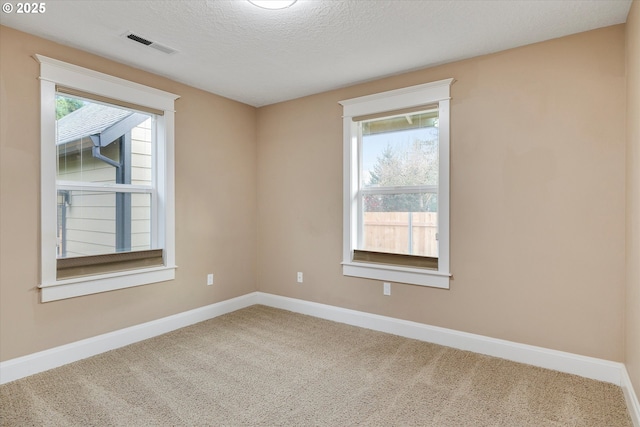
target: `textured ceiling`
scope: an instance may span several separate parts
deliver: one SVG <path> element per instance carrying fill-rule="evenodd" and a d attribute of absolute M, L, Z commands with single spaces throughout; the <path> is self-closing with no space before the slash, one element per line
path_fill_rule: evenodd
<path fill-rule="evenodd" d="M 300 0 L 290 8 L 274 11 L 258 8 L 243 0 L 180 1 L 142 0 L 133 1 L 105 0 L 47 0 L 44 14 L 1 13 L 1 24 L 84 50 L 255 106 L 261 106 L 391 75 L 625 22 L 632 0 L 411 0 Z M 126 39 L 123 35 L 129 31 L 178 51 L 169 55 Z"/>

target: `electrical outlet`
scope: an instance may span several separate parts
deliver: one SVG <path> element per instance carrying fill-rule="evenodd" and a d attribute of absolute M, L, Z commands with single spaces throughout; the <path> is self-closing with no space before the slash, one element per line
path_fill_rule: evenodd
<path fill-rule="evenodd" d="M 207 275 L 207 285 L 213 285 L 214 280 L 214 276 L 213 273 L 211 273 Z"/>
<path fill-rule="evenodd" d="M 391 284 L 387 282 L 383 282 L 383 294 L 387 296 L 390 295 L 391 295 Z"/>
<path fill-rule="evenodd" d="M 297 272 L 297 282 L 299 283 L 303 283 L 303 273 L 301 272 Z"/>

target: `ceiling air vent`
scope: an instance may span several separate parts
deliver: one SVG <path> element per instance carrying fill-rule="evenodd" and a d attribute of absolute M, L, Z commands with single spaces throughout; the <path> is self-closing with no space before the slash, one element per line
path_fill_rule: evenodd
<path fill-rule="evenodd" d="M 166 54 L 172 54 L 176 52 L 176 50 L 169 47 L 150 40 L 139 35 L 129 32 L 124 34 L 125 37 L 131 40 L 162 52 Z"/>
<path fill-rule="evenodd" d="M 132 33 L 131 33 L 126 36 L 129 39 L 148 46 L 149 44 L 150 46 L 153 42 L 141 37 L 136 35 Z"/>

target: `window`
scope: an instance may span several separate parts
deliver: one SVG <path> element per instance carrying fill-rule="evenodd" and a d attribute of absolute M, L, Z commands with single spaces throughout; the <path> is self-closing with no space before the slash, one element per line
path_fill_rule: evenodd
<path fill-rule="evenodd" d="M 36 55 L 41 67 L 41 251 L 42 257 L 41 298 L 44 302 L 169 280 L 175 278 L 173 168 L 173 124 L 175 95 L 42 56 Z"/>
<path fill-rule="evenodd" d="M 451 79 L 401 89 L 342 101 L 344 115 L 344 226 L 343 275 L 444 288 L 449 288 L 449 106 Z"/>

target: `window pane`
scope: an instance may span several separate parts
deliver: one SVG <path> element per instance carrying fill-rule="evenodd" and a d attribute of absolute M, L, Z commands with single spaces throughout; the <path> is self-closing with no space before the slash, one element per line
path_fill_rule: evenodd
<path fill-rule="evenodd" d="M 420 186 L 438 186 L 438 110 L 430 110 L 361 122 L 361 188 L 371 189 L 389 187 Z M 438 257 L 438 250 L 436 237 L 437 227 L 437 194 L 432 192 L 421 193 L 373 194 L 365 194 L 362 199 L 362 225 L 360 229 L 360 250 L 432 257 Z"/>
<path fill-rule="evenodd" d="M 362 187 L 373 187 L 419 185 L 438 185 L 438 111 L 431 111 L 369 121 L 361 123 L 362 129 L 362 139 L 361 148 L 362 152 L 361 183 Z"/>
<path fill-rule="evenodd" d="M 363 199 L 362 247 L 358 249 L 370 251 L 433 257 L 438 257 L 438 249 L 436 237 L 437 229 L 437 195 L 433 193 L 419 193 L 417 194 L 400 194 L 366 195 Z"/>
<path fill-rule="evenodd" d="M 57 230 L 58 252 L 58 258 L 108 254 L 117 252 L 143 250 L 151 249 L 151 195 L 146 193 L 142 194 L 117 192 L 106 192 L 67 190 L 58 190 L 58 225 Z"/>
<path fill-rule="evenodd" d="M 118 107 L 58 94 L 56 98 L 56 130 L 57 180 L 99 183 L 114 183 L 148 185 L 152 185 L 152 143 L 154 119 L 152 115 Z"/>

